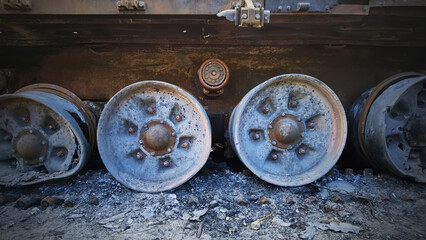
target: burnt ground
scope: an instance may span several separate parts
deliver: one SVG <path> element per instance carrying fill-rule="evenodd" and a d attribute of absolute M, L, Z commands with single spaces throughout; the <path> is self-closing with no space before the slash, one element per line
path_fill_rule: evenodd
<path fill-rule="evenodd" d="M 341 169 L 336 167 L 328 174 L 312 184 L 301 187 L 289 188 L 273 186 L 246 172 L 235 171 L 223 163 L 216 163 L 210 160 L 207 166 L 188 182 L 173 191 L 157 194 L 140 193 L 130 190 L 119 183 L 103 168 L 83 172 L 71 180 L 18 189 L 10 188 L 2 189 L 1 194 L 16 194 L 31 197 L 38 195 L 46 196 L 50 195 L 59 196 L 74 203 L 73 207 L 60 206 L 43 209 L 38 205 L 24 210 L 18 209 L 12 201 L 0 207 L 0 239 L 7 239 L 318 239 L 426 239 L 426 233 L 426 185 L 398 179 L 388 175 L 375 173 L 371 176 L 364 176 L 362 172 L 357 172 L 353 175 L 344 175 Z"/>

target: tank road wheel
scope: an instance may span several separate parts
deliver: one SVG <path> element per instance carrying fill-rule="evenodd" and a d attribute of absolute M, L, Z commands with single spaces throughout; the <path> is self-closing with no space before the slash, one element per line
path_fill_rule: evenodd
<path fill-rule="evenodd" d="M 87 120 L 79 111 L 79 107 L 60 96 L 51 93 L 36 91 L 24 91 L 19 93 L 2 95 L 0 101 L 0 185 L 27 185 L 70 176 L 78 172 L 86 162 L 90 152 L 90 147 L 83 130 L 89 129 Z M 51 85 L 52 87 L 59 88 L 58 86 Z"/>
<path fill-rule="evenodd" d="M 145 81 L 133 84 L 119 91 L 106 105 L 99 121 L 98 130 L 98 148 L 103 161 L 108 170 L 119 182 L 132 189 L 144 192 L 159 192 L 169 190 L 179 186 L 188 180 L 200 170 L 207 161 L 211 146 L 211 129 L 207 114 L 197 100 L 188 93 L 180 88 L 171 84 L 157 81 Z"/>
<path fill-rule="evenodd" d="M 270 183 L 281 186 L 298 186 L 310 183 L 324 175 L 334 166 L 342 152 L 346 139 L 346 133 L 347 129 L 345 113 L 340 101 L 330 88 L 320 81 L 310 76 L 298 74 L 287 74 L 272 78 L 256 87 L 247 93 L 232 113 L 229 128 L 231 143 L 235 151 L 246 166 L 260 178 Z"/>
<path fill-rule="evenodd" d="M 375 165 L 396 175 L 404 178 L 413 179 L 419 182 L 426 182 L 426 80 L 426 76 L 411 76 L 390 86 L 379 95 L 374 101 L 369 109 L 365 124 L 365 131 L 364 136 L 367 149 L 370 159 L 374 161 Z"/>

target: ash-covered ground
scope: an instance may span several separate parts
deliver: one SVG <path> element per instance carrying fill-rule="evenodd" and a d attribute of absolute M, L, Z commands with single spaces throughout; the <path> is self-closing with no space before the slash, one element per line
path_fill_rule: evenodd
<path fill-rule="evenodd" d="M 343 170 L 336 167 L 328 174 L 310 185 L 292 188 L 279 187 L 268 184 L 246 171 L 242 172 L 234 171 L 224 163 L 216 163 L 209 160 L 207 166 L 188 182 L 173 191 L 157 194 L 138 193 L 127 188 L 118 182 L 103 168 L 95 170 L 88 170 L 67 181 L 46 184 L 25 188 L 2 188 L 1 194 L 21 195 L 30 198 L 53 196 L 63 197 L 67 204 L 44 208 L 39 205 L 32 206 L 24 210 L 17 208 L 13 201 L 0 206 L 0 239 L 211 239 L 426 239 L 426 185 L 398 179 L 388 175 L 375 173 L 366 176 L 361 172 L 357 172 L 353 175 L 344 175 Z"/>

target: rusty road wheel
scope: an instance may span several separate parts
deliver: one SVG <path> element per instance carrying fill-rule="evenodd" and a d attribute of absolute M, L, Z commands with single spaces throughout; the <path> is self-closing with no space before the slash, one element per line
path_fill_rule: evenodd
<path fill-rule="evenodd" d="M 410 76 L 390 86 L 379 95 L 374 101 L 369 108 L 368 114 L 365 123 L 365 131 L 364 136 L 367 149 L 371 161 L 382 170 L 388 171 L 398 176 L 414 180 L 420 182 L 426 182 L 426 80 L 426 76 Z"/>
<path fill-rule="evenodd" d="M 347 129 L 345 112 L 339 100 L 332 90 L 320 81 L 310 76 L 298 74 L 287 74 L 272 78 L 256 87 L 247 93 L 232 113 L 229 128 L 231 143 L 235 151 L 246 166 L 260 178 L 270 183 L 281 186 L 298 186 L 310 183 L 324 175 L 334 166 L 341 154 L 346 141 Z"/>
<path fill-rule="evenodd" d="M 108 170 L 119 182 L 132 189 L 144 192 L 159 192 L 169 190 L 179 186 L 196 174 L 205 164 L 209 156 L 211 145 L 211 129 L 207 114 L 197 100 L 187 92 L 174 85 L 158 81 L 146 81 L 133 84 L 119 91 L 107 104 L 99 120 L 98 133 L 98 148 L 103 161 Z"/>
<path fill-rule="evenodd" d="M 51 93 L 35 91 L 28 91 L 12 94 L 0 95 L 0 184 L 7 185 L 27 185 L 70 176 L 82 169 L 90 153 L 90 146 L 82 130 L 82 125 L 85 125 L 85 120 L 79 111 L 78 106 L 61 97 Z"/>

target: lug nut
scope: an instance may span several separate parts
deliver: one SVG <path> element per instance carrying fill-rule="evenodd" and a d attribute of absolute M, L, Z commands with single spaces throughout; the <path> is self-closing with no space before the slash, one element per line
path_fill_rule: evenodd
<path fill-rule="evenodd" d="M 141 140 L 137 141 L 140 143 L 138 144 L 143 144 L 143 141 Z"/>
<path fill-rule="evenodd" d="M 172 132 L 171 136 L 172 135 L 174 138 L 176 136 L 176 132 Z"/>
<path fill-rule="evenodd" d="M 130 127 L 128 130 L 128 131 L 130 134 L 134 134 L 135 133 L 135 129 L 134 129 Z"/>
<path fill-rule="evenodd" d="M 298 151 L 299 154 L 301 155 L 305 154 L 306 150 L 303 148 L 299 148 Z"/>
<path fill-rule="evenodd" d="M 182 118 L 180 115 L 176 115 L 178 116 L 175 116 L 176 121 L 179 122 L 183 119 Z"/>
<path fill-rule="evenodd" d="M 256 140 L 260 139 L 260 134 L 256 133 L 253 135 L 253 139 Z"/>
<path fill-rule="evenodd" d="M 61 158 L 64 157 L 64 152 L 62 151 L 58 151 L 57 153 L 57 157 Z"/>
<path fill-rule="evenodd" d="M 271 157 L 273 160 L 277 160 L 278 159 L 278 155 L 276 154 L 272 154 Z"/>
<path fill-rule="evenodd" d="M 136 155 L 136 156 L 138 160 L 142 160 L 144 156 L 143 157 L 143 153 L 140 151 L 138 151 Z"/>
<path fill-rule="evenodd" d="M 155 113 L 155 109 L 152 107 L 148 107 L 147 111 L 148 111 L 149 114 L 154 114 Z"/>
<path fill-rule="evenodd" d="M 171 150 L 173 149 L 169 148 L 167 150 L 169 153 L 173 151 Z"/>
<path fill-rule="evenodd" d="M 248 15 L 247 17 L 247 14 L 244 13 L 243 15 L 242 13 L 242 17 L 243 19 L 247 19 Z"/>
<path fill-rule="evenodd" d="M 185 142 L 181 144 L 181 147 L 185 149 L 188 149 L 189 147 L 189 143 Z"/>
<path fill-rule="evenodd" d="M 167 160 L 163 162 L 163 166 L 165 167 L 169 167 L 170 165 L 170 161 Z"/>
<path fill-rule="evenodd" d="M 309 122 L 307 126 L 308 128 L 309 129 L 313 129 L 314 127 L 314 123 L 310 122 L 310 124 Z"/>
<path fill-rule="evenodd" d="M 284 113 L 282 113 L 281 116 L 284 117 L 287 115 Z"/>
<path fill-rule="evenodd" d="M 276 141 L 272 141 L 272 144 L 275 145 L 278 143 Z"/>
<path fill-rule="evenodd" d="M 268 109 L 270 108 L 266 107 L 265 108 L 264 107 L 262 111 L 263 113 L 264 114 L 268 114 L 270 110 Z"/>

